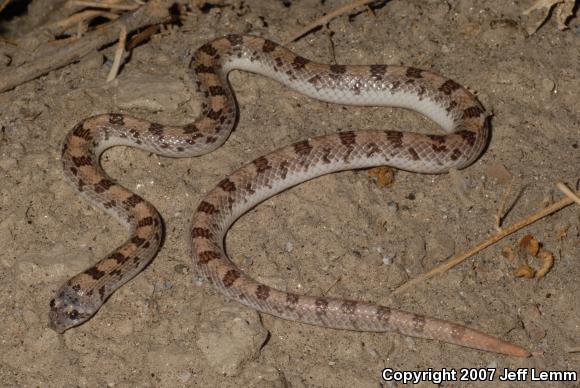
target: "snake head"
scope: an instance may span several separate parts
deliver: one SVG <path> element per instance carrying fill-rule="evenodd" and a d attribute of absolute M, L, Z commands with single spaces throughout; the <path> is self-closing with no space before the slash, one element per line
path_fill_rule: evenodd
<path fill-rule="evenodd" d="M 67 282 L 63 286 L 57 293 L 55 297 L 50 301 L 49 322 L 49 327 L 53 330 L 60 334 L 69 329 L 83 323 L 93 316 L 100 306 L 94 308 L 93 304 L 83 301 L 87 298 L 75 291 L 73 286 Z"/>

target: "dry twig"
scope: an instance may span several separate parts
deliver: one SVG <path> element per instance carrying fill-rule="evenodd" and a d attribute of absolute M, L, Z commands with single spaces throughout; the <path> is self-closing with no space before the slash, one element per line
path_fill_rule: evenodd
<path fill-rule="evenodd" d="M 79 0 L 74 0 L 69 3 L 73 6 L 88 7 L 94 8 L 113 9 L 119 10 L 130 11 L 137 9 L 140 6 L 135 4 L 131 5 L 116 4 L 108 2 L 95 2 Z"/>
<path fill-rule="evenodd" d="M 505 217 L 505 211 L 507 202 L 512 191 L 514 179 L 513 175 L 512 177 L 507 188 L 504 192 L 500 205 L 496 214 L 494 218 L 495 218 L 496 223 L 495 227 L 498 232 L 502 231 L 501 230 L 501 225 L 503 221 L 503 217 Z"/>
<path fill-rule="evenodd" d="M 378 0 L 357 0 L 343 6 L 334 10 L 322 17 L 309 24 L 300 31 L 284 42 L 283 45 L 287 45 L 301 37 L 312 30 L 316 28 L 324 25 L 328 23 L 333 19 L 359 7 L 365 6 Z"/>
<path fill-rule="evenodd" d="M 107 78 L 106 81 L 107 83 L 113 81 L 116 77 L 120 68 L 122 59 L 125 52 L 125 47 L 127 34 L 127 30 L 125 26 L 121 25 L 118 44 L 113 63 Z"/>
<path fill-rule="evenodd" d="M 465 260 L 493 244 L 521 229 L 533 223 L 574 203 L 574 199 L 567 197 L 555 203 L 502 230 L 502 231 L 479 243 L 463 253 L 456 255 L 435 268 L 407 282 L 393 291 L 393 294 L 401 292 L 424 281 L 429 279 L 454 267 Z M 574 195 L 580 195 L 579 191 Z"/>
<path fill-rule="evenodd" d="M 561 182 L 557 182 L 556 187 L 561 191 L 569 198 L 575 202 L 580 205 L 580 198 L 578 197 L 578 193 L 575 193 L 570 189 L 563 183 Z"/>
<path fill-rule="evenodd" d="M 159 31 L 159 26 L 157 25 L 152 25 L 150 26 L 144 30 L 133 36 L 126 46 L 126 51 L 130 51 L 138 45 L 143 42 L 150 38 L 153 35 Z"/>

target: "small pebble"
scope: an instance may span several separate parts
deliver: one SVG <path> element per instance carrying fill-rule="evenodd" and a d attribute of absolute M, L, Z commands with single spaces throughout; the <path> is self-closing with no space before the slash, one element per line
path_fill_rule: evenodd
<path fill-rule="evenodd" d="M 394 212 L 398 211 L 399 207 L 397 203 L 395 201 L 390 200 L 387 204 L 387 208 L 391 211 Z"/>
<path fill-rule="evenodd" d="M 185 384 L 186 383 L 191 379 L 192 375 L 192 373 L 188 371 L 183 371 L 178 375 L 178 379 L 181 383 Z"/>
<path fill-rule="evenodd" d="M 293 250 L 293 246 L 292 242 L 288 241 L 285 245 L 284 247 L 284 251 L 288 253 L 292 252 Z"/>
<path fill-rule="evenodd" d="M 175 272 L 179 274 L 187 274 L 189 271 L 189 267 L 183 264 L 178 264 L 174 266 L 174 272 Z"/>
<path fill-rule="evenodd" d="M 250 256 L 244 255 L 243 260 L 243 266 L 251 266 L 253 263 L 253 258 Z"/>
<path fill-rule="evenodd" d="M 384 265 L 391 265 L 393 262 L 395 256 L 393 255 L 384 255 L 382 259 L 382 261 Z"/>
<path fill-rule="evenodd" d="M 368 354 L 372 356 L 374 358 L 378 357 L 379 354 L 375 348 L 367 347 L 366 349 Z"/>
<path fill-rule="evenodd" d="M 545 92 L 550 93 L 555 90 L 555 83 L 551 80 L 547 78 L 544 78 L 542 81 L 542 88 L 543 88 Z"/>

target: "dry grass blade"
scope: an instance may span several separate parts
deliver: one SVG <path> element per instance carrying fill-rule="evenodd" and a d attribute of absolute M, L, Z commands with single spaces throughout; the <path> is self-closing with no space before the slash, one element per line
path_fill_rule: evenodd
<path fill-rule="evenodd" d="M 495 218 L 496 223 L 495 227 L 498 232 L 501 231 L 501 225 L 505 216 L 505 211 L 507 203 L 508 200 L 512 192 L 514 178 L 512 175 L 512 177 L 506 190 L 505 190 L 501 200 L 500 205 L 494 218 Z"/>
<path fill-rule="evenodd" d="M 116 77 L 120 68 L 122 59 L 125 52 L 126 39 L 127 35 L 127 30 L 125 26 L 121 25 L 118 44 L 117 50 L 116 50 L 114 59 L 113 64 L 106 80 L 106 82 L 112 82 Z"/>
<path fill-rule="evenodd" d="M 159 31 L 159 26 L 157 25 L 153 25 L 140 32 L 133 36 L 126 46 L 126 51 L 130 51 L 141 43 L 145 41 L 151 37 L 153 35 Z"/>
<path fill-rule="evenodd" d="M 345 5 L 339 8 L 334 10 L 322 17 L 309 24 L 300 31 L 284 42 L 283 45 L 287 45 L 301 37 L 312 30 L 318 27 L 325 25 L 333 19 L 344 14 L 353 10 L 360 7 L 365 6 L 377 1 L 378 0 L 358 0 L 351 3 Z"/>
<path fill-rule="evenodd" d="M 128 5 L 118 4 L 103 2 L 95 2 L 79 0 L 74 0 L 70 2 L 70 6 L 88 7 L 95 8 L 112 9 L 124 11 L 131 11 L 139 8 L 139 5 L 135 4 Z"/>
<path fill-rule="evenodd" d="M 437 267 L 411 280 L 394 290 L 393 293 L 399 293 L 448 270 L 454 267 L 475 254 L 492 245 L 511 234 L 541 219 L 566 207 L 574 203 L 576 201 L 568 196 L 555 203 L 502 230 L 502 231 L 479 243 L 463 253 L 456 255 Z M 575 196 L 580 195 L 580 192 L 572 193 Z"/>
<path fill-rule="evenodd" d="M 575 193 L 570 189 L 563 183 L 559 181 L 556 185 L 559 190 L 563 192 L 566 196 L 575 202 L 580 205 L 580 198 L 578 197 L 578 193 Z"/>

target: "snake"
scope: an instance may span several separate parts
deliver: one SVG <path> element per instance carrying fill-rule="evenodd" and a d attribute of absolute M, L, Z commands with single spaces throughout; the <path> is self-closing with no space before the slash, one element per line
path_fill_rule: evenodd
<path fill-rule="evenodd" d="M 155 256 L 163 239 L 162 217 L 152 204 L 115 181 L 100 166 L 100 157 L 105 150 L 114 146 L 128 146 L 168 157 L 192 157 L 206 154 L 223 145 L 235 125 L 238 113 L 235 97 L 228 80 L 229 71 L 240 70 L 259 74 L 277 81 L 306 96 L 330 103 L 364 106 L 384 106 L 405 108 L 422 114 L 440 126 L 445 134 L 434 134 L 389 130 L 340 131 L 333 134 L 305 139 L 258 158 L 230 174 L 206 195 L 194 212 L 189 236 L 193 267 L 196 274 L 223 295 L 260 312 L 288 320 L 335 329 L 377 332 L 394 332 L 408 336 L 431 339 L 480 350 L 525 358 L 531 354 L 522 347 L 463 325 L 361 301 L 302 295 L 277 289 L 257 281 L 242 271 L 226 254 L 223 241 L 229 228 L 240 216 L 261 202 L 289 188 L 322 175 L 340 171 L 385 166 L 418 173 L 439 174 L 469 166 L 484 152 L 490 136 L 489 114 L 473 94 L 456 82 L 429 71 L 413 67 L 382 65 L 345 65 L 317 63 L 295 54 L 287 48 L 262 37 L 232 34 L 204 43 L 192 55 L 190 70 L 196 89 L 202 100 L 200 114 L 193 122 L 179 126 L 169 126 L 119 113 L 100 114 L 82 120 L 69 131 L 63 142 L 61 158 L 65 178 L 83 198 L 116 218 L 128 228 L 129 239 L 89 268 L 67 280 L 57 291 L 50 303 L 49 327 L 60 333 L 86 322 L 97 312 L 110 295 L 143 270 Z"/>

